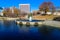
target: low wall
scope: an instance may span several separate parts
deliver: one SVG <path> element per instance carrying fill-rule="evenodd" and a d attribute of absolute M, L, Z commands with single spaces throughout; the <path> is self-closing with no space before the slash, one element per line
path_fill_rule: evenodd
<path fill-rule="evenodd" d="M 58 21 L 49 21 L 47 20 L 43 22 L 36 22 L 40 25 L 46 25 L 54 27 L 60 27 L 60 22 Z M 34 25 L 35 22 L 29 22 L 31 25 Z M 23 22 L 22 22 L 24 25 L 28 22 Z M 15 21 L 19 24 L 20 22 L 21 21 Z"/>
<path fill-rule="evenodd" d="M 60 21 L 44 21 L 44 25 L 47 25 L 55 27 L 60 27 Z"/>
<path fill-rule="evenodd" d="M 38 23 L 39 26 L 43 24 L 43 22 L 30 22 L 29 21 L 30 25 L 35 25 L 33 24 Z M 27 25 L 25 24 L 29 22 L 19 21 L 16 21 L 18 25 L 20 22 L 22 22 L 23 25 Z"/>

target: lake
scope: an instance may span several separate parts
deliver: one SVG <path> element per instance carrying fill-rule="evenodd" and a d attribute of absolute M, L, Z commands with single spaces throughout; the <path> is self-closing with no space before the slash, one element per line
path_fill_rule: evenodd
<path fill-rule="evenodd" d="M 60 40 L 60 29 L 49 26 L 45 26 L 43 25 L 39 27 L 37 26 L 28 26 L 30 27 L 25 26 L 21 26 L 16 24 L 15 21 L 0 21 L 0 40 Z"/>

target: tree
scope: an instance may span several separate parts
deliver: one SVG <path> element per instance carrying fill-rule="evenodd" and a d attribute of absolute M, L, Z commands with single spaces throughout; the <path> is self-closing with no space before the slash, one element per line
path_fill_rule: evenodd
<path fill-rule="evenodd" d="M 5 10 L 3 10 L 3 15 L 6 16 L 7 16 L 8 12 Z"/>
<path fill-rule="evenodd" d="M 39 8 L 40 11 L 45 11 L 45 13 L 50 11 L 54 12 L 55 10 L 55 8 L 52 2 L 43 2 Z"/>
<path fill-rule="evenodd" d="M 16 17 L 18 16 L 20 12 L 19 9 L 15 8 L 14 11 L 14 15 L 15 13 Z"/>
<path fill-rule="evenodd" d="M 29 17 L 27 18 L 32 17 L 32 13 L 31 12 L 28 16 Z"/>
<path fill-rule="evenodd" d="M 3 10 L 3 15 L 7 17 L 17 17 L 18 16 L 20 11 L 18 10 L 20 9 L 14 8 L 13 7 L 14 13 L 12 13 L 12 9 L 8 8 Z"/>

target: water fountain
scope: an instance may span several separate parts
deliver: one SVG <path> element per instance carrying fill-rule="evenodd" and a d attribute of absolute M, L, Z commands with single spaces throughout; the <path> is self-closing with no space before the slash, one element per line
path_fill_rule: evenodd
<path fill-rule="evenodd" d="M 36 25 L 40 24 L 38 25 L 43 24 L 43 21 L 45 20 L 36 20 L 31 18 L 33 17 L 29 15 L 28 18 L 29 19 L 23 20 L 16 21 L 18 25 L 19 24 L 22 22 L 24 26 L 25 25 Z"/>
<path fill-rule="evenodd" d="M 29 17 L 29 21 L 32 21 L 32 17 Z"/>

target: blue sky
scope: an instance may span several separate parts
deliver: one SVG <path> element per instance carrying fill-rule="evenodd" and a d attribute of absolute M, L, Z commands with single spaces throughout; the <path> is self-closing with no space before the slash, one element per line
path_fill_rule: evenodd
<path fill-rule="evenodd" d="M 0 0 L 0 7 L 7 7 L 16 6 L 18 9 L 20 3 L 21 4 L 25 4 L 29 3 L 31 6 L 31 10 L 38 10 L 39 5 L 41 5 L 44 1 L 48 1 L 46 0 Z M 53 2 L 56 7 L 60 6 L 60 1 L 58 0 L 48 0 L 52 2 Z"/>

